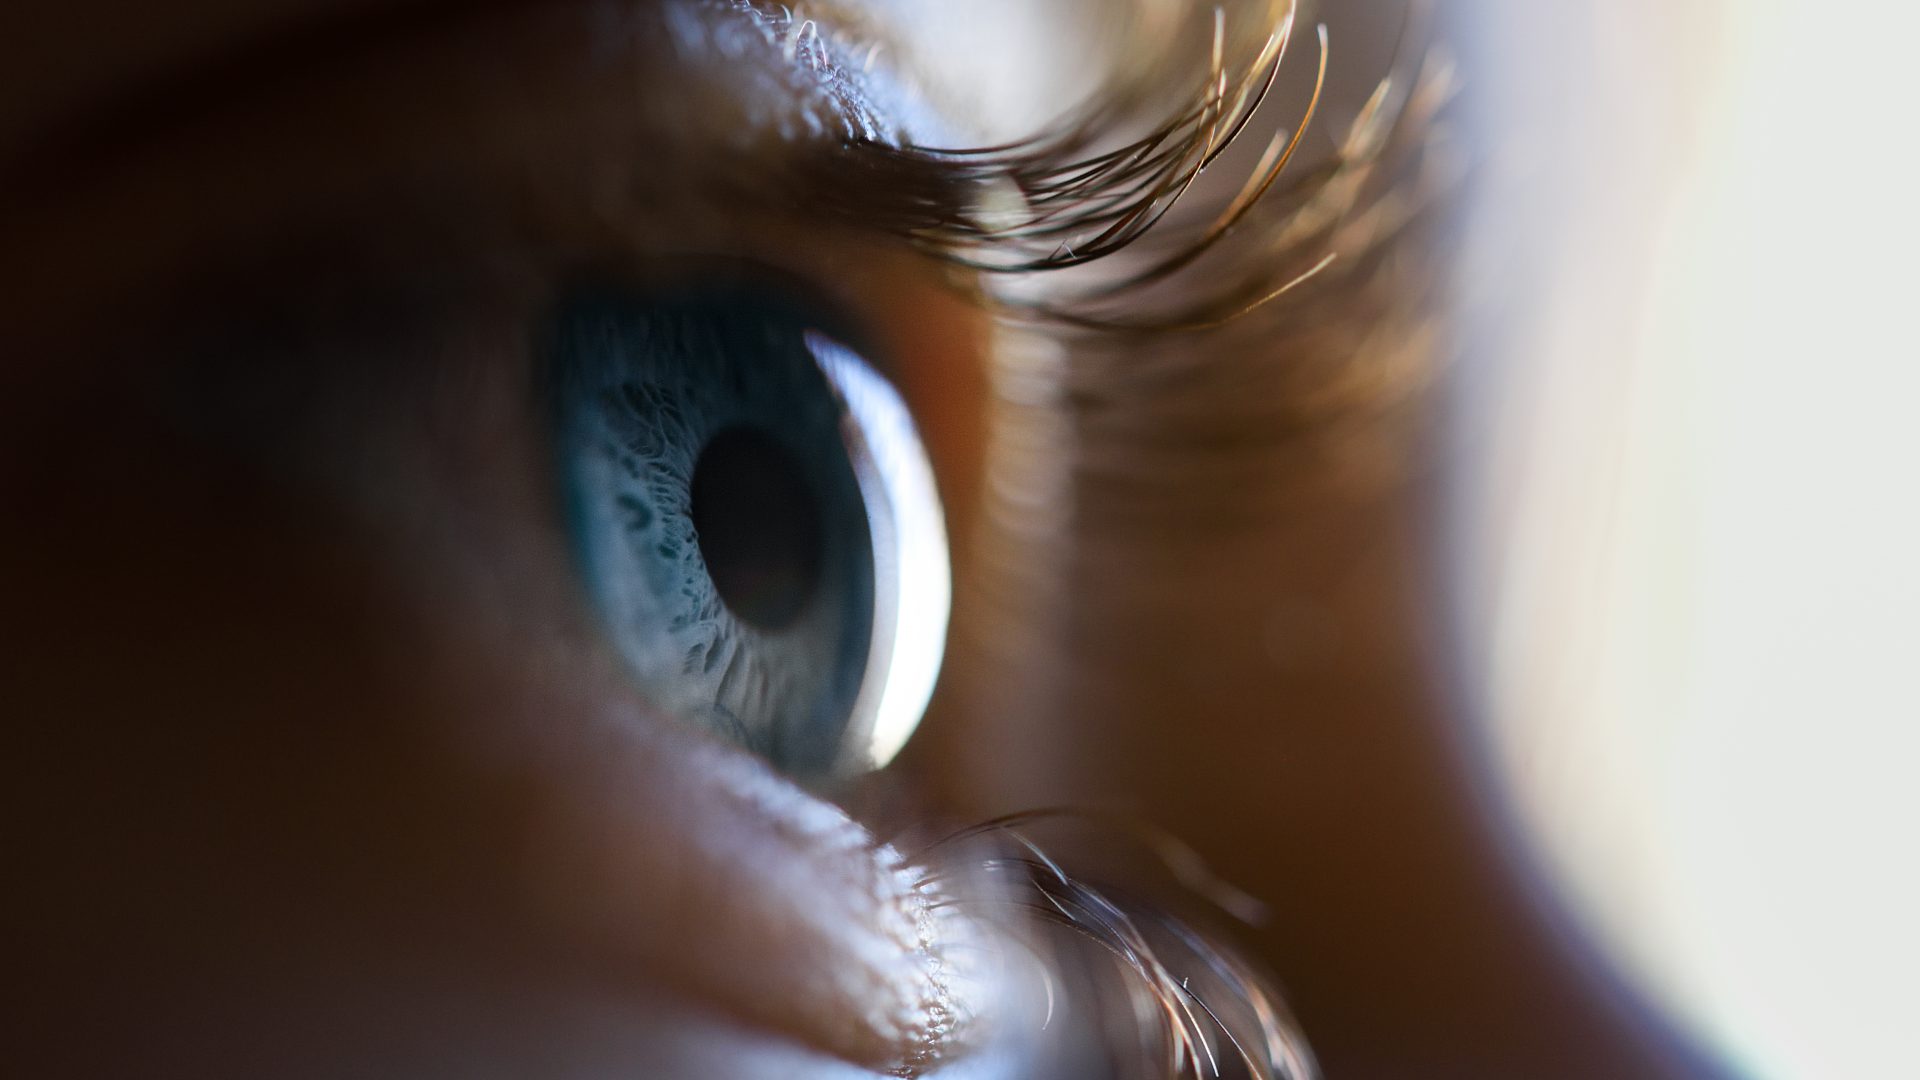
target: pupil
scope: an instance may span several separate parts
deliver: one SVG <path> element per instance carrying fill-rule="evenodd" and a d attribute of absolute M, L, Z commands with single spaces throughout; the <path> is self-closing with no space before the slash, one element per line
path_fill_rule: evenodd
<path fill-rule="evenodd" d="M 820 578 L 823 542 L 819 503 L 802 469 L 785 447 L 752 428 L 739 427 L 722 430 L 707 443 L 696 464 L 691 483 L 691 515 L 707 570 L 722 600 L 737 618 L 762 630 L 780 630 L 792 623 L 806 607 Z"/>

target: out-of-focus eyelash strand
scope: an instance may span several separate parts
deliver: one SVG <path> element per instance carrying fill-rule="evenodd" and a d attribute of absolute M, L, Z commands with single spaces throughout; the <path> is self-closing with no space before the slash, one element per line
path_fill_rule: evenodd
<path fill-rule="evenodd" d="M 1203 99 L 1131 144 L 1089 158 L 1080 156 L 1101 130 L 1117 122 L 1109 105 L 1055 133 L 984 154 L 910 147 L 897 152 L 944 165 L 950 173 L 978 187 L 1015 193 L 1024 209 L 1023 220 L 1000 226 L 987 213 L 925 229 L 918 236 L 925 243 L 948 250 L 955 261 L 980 269 L 1006 273 L 1026 273 L 1082 266 L 1127 248 L 1164 218 L 1210 166 L 1244 131 L 1276 79 L 1292 34 L 1291 10 L 1235 85 L 1225 65 L 1224 20 L 1216 18 L 1212 66 Z M 1294 146 L 1312 114 L 1312 103 L 1289 144 Z"/>
<path fill-rule="evenodd" d="M 1199 330 L 1231 322 L 1299 288 L 1341 259 L 1362 254 L 1331 243 L 1338 225 L 1366 209 L 1364 175 L 1431 113 L 1415 117 L 1416 89 L 1430 82 L 1426 52 L 1405 45 L 1424 21 L 1424 4 L 1411 5 L 1394 69 L 1361 111 L 1331 159 L 1283 183 L 1322 104 L 1330 59 L 1327 29 L 1316 27 L 1317 59 L 1310 91 L 1295 123 L 1280 128 L 1237 191 L 1196 227 L 1168 222 L 1210 168 L 1255 125 L 1256 114 L 1271 96 L 1292 45 L 1298 7 L 1292 0 L 1273 0 L 1274 21 L 1263 35 L 1230 34 L 1224 7 L 1213 6 L 1204 68 L 1179 74 L 1189 50 L 1163 45 L 1164 56 L 1140 55 L 1132 73 L 1052 128 L 1024 140 L 977 148 L 938 148 L 858 139 L 849 149 L 856 175 L 870 181 L 846 189 L 846 213 L 901 233 L 946 261 L 1004 282 L 988 290 L 1005 314 L 1019 321 L 1085 331 L 1130 334 Z M 1211 275 L 1203 285 L 1182 275 L 1238 234 L 1263 257 Z M 1195 97 L 1117 147 L 1101 147 L 1154 112 L 1169 85 L 1193 85 Z M 1158 249 L 1139 266 L 1118 266 L 1115 257 L 1144 244 Z M 1074 271 L 1071 281 L 1036 290 L 1025 285 L 1034 275 Z M 1113 273 L 1093 266 L 1113 262 Z"/>
<path fill-rule="evenodd" d="M 1247 902 L 1205 875 L 1194 854 L 1156 830 L 1079 811 L 1046 809 L 1005 816 L 955 833 L 925 847 L 914 860 L 925 869 L 919 887 L 946 898 L 942 903 L 988 923 L 1007 923 L 1002 911 L 1013 916 L 1010 934 L 1040 956 L 1046 1027 L 1052 1024 L 1059 992 L 1055 980 L 1077 974 L 1056 951 L 1030 937 L 1032 927 L 1052 927 L 1112 962 L 1124 982 L 1122 1001 L 1106 1001 L 1098 1022 L 1106 1040 L 1139 1039 L 1140 1047 L 1112 1046 L 1118 1060 L 1133 1063 L 1153 1078 L 1246 1076 L 1250 1080 L 1307 1080 L 1316 1074 L 1312 1058 L 1269 980 L 1234 954 L 1154 905 L 1134 903 L 1069 871 L 1030 836 L 1031 829 L 1052 823 L 1090 824 L 1142 847 L 1183 886 L 1203 895 L 1218 896 L 1244 912 Z M 1144 1029 L 1113 1013 L 1158 1018 Z"/>

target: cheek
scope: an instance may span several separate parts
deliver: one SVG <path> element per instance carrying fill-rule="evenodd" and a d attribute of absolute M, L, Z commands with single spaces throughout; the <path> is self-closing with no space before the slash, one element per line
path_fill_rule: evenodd
<path fill-rule="evenodd" d="M 12 921 L 36 930 L 9 966 L 41 991 L 28 1010 L 49 1057 L 119 1074 L 163 1060 L 192 1075 L 326 1074 L 411 1060 L 464 1075 L 517 1074 L 500 1062 L 661 1068 L 667 1074 L 836 1075 L 829 1058 L 884 1064 L 910 1039 L 921 968 L 912 939 L 914 897 L 860 829 L 739 754 L 657 720 L 609 671 L 462 605 L 431 603 L 358 540 L 365 531 L 224 456 L 209 456 L 129 417 L 102 417 L 87 446 L 5 486 L 22 524 L 8 541 L 4 660 L 16 741 L 3 762 Z M 103 1010 L 127 1024 L 111 1046 L 70 1039 Z"/>
<path fill-rule="evenodd" d="M 35 1006 L 49 1013 L 39 1030 L 80 1032 L 83 1011 L 101 1006 L 135 1026 L 120 1047 L 87 1046 L 86 1053 L 132 1053 L 233 1010 L 291 1013 L 299 999 L 368 960 L 403 967 L 402 953 L 430 948 L 414 931 L 436 925 L 434 906 L 471 855 L 471 841 L 434 835 L 445 798 L 405 798 L 447 783 L 422 767 L 425 746 L 403 720 L 419 703 L 391 636 L 375 632 L 389 616 L 369 568 L 329 542 L 324 521 L 274 501 L 222 465 L 127 422 L 41 474 L 25 492 L 24 528 L 14 535 L 7 630 L 15 729 L 26 741 L 6 757 L 10 842 L 24 886 L 9 899 L 37 931 L 18 968 L 48 981 Z"/>

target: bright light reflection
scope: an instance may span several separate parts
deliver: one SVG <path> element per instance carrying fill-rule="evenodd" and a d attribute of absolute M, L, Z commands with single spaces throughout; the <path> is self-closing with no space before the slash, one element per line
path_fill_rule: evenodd
<path fill-rule="evenodd" d="M 846 405 L 849 421 L 843 432 L 868 511 L 875 561 L 875 616 L 867 671 L 854 710 L 848 750 L 860 758 L 849 765 L 867 769 L 884 767 L 904 747 L 926 710 L 942 663 L 951 601 L 951 573 L 945 523 L 931 465 L 907 407 L 894 388 L 854 353 L 826 336 L 810 332 L 806 339 L 819 365 Z"/>
<path fill-rule="evenodd" d="M 1643 322 L 1607 342 L 1561 340 L 1528 359 L 1547 366 L 1513 422 L 1524 426 L 1514 459 L 1480 463 L 1513 498 L 1503 519 L 1478 525 L 1498 551 L 1489 677 L 1496 733 L 1523 817 L 1579 907 L 1651 990 L 1753 1075 L 1776 1080 L 1867 1080 L 1920 1075 L 1912 1036 L 1920 1016 L 1920 341 L 1920 162 L 1908 122 L 1920 8 L 1871 0 L 1832 0 L 1816 5 L 1725 3 L 1721 39 L 1677 191 L 1646 268 Z"/>

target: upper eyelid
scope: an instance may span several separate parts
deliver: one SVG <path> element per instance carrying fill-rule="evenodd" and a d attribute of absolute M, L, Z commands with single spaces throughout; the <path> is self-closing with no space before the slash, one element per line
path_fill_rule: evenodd
<path fill-rule="evenodd" d="M 899 132 L 853 65 L 885 48 L 878 30 L 839 6 L 811 5 L 802 19 L 784 5 L 745 0 L 579 0 L 555 5 L 536 0 L 435 0 L 412 4 L 391 2 L 291 18 L 285 24 L 137 74 L 121 85 L 105 84 L 84 94 L 78 107 L 57 110 L 24 124 L 10 143 L 0 143 L 0 191 L 27 197 L 96 173 L 133 147 L 220 110 L 230 102 L 327 71 L 351 67 L 372 48 L 403 48 L 457 32 L 481 19 L 572 8 L 588 14 L 607 35 L 634 31 L 622 20 L 654 15 L 680 31 L 680 44 L 692 44 L 684 29 L 725 18 L 731 26 L 711 39 L 721 50 L 713 60 L 740 59 L 741 46 L 754 38 L 795 54 L 783 57 L 791 66 L 811 65 L 827 82 L 822 100 L 834 108 L 849 140 L 890 142 Z"/>
<path fill-rule="evenodd" d="M 351 56 L 369 41 L 392 41 L 427 34 L 444 25 L 455 9 L 488 10 L 534 5 L 538 0 L 500 0 L 478 5 L 446 0 L 409 5 L 394 3 L 326 11 L 329 0 L 311 0 L 265 28 L 242 24 L 229 39 L 211 43 L 188 54 L 140 66 L 119 84 L 106 80 L 79 95 L 77 105 L 42 116 L 0 154 L 0 190 L 11 191 L 51 187 L 67 176 L 87 174 L 128 144 L 212 111 L 239 91 L 264 84 L 291 71 L 307 71 Z"/>
<path fill-rule="evenodd" d="M 798 13 L 790 5 L 759 0 L 664 0 L 665 26 L 679 48 L 689 51 L 703 50 L 730 59 L 738 59 L 744 44 L 777 54 L 794 72 L 809 71 L 845 126 L 845 136 L 853 141 L 894 142 L 902 136 L 897 109 L 887 110 L 878 102 L 872 63 L 887 43 L 877 28 L 857 20 L 849 10 L 832 5 L 813 4 Z M 911 79 L 901 79 L 892 89 L 904 93 Z"/>
<path fill-rule="evenodd" d="M 1022 177 L 1074 176 L 1094 160 L 1064 156 L 1044 138 L 987 155 L 957 157 L 910 147 L 891 148 L 865 135 L 875 124 L 858 115 L 865 103 L 843 94 L 828 94 L 823 99 L 839 112 L 845 131 L 785 131 L 781 139 L 761 141 L 750 163 L 737 157 L 712 161 L 712 185 L 731 200 L 827 217 L 834 225 L 850 225 L 908 241 L 965 264 L 991 266 L 1011 254 L 1032 254 L 1031 242 L 979 218 L 980 193 L 998 186 L 1022 189 Z M 788 13 L 768 15 L 769 6 L 738 0 L 677 4 L 669 0 L 671 10 L 731 17 L 758 30 L 763 62 L 769 46 L 793 47 L 795 55 L 771 58 L 787 65 L 825 63 L 810 51 L 826 53 L 829 42 L 847 43 L 817 20 Z M 129 126 L 136 131 L 147 125 L 127 119 L 192 113 L 191 103 L 211 104 L 238 87 L 217 68 L 190 82 L 196 92 L 156 96 L 162 105 L 78 130 L 84 135 L 65 147 L 104 155 L 120 150 L 117 139 L 103 137 Z M 19 169 L 0 184 L 57 189 L 87 154 L 52 153 L 23 176 Z M 302 52 L 310 65 L 346 55 L 341 39 L 364 43 L 366 24 L 349 29 L 303 38 Z M 1075 220 L 1073 209 L 1050 204 L 1026 216 L 1050 229 Z M 567 10 L 662 12 L 660 4 L 639 7 L 592 3 L 567 6 Z M 739 149 L 738 131 L 711 131 L 715 150 Z M 1083 140 L 1098 140 L 1097 131 L 1062 130 L 1068 148 Z M 433 30 L 424 20 L 403 20 L 397 36 Z M 527 0 L 482 6 L 487 11 L 533 7 Z M 1260 225 L 1264 233 L 1287 225 L 1285 216 Z M 1072 249 L 1077 236 L 1058 233 L 1062 249 Z M 1267 265 L 1295 273 L 1300 269 L 1271 259 Z M 12 199 L 15 211 L 33 199 Z M 1088 227 L 1098 231 L 1104 223 L 1096 216 Z M 1184 183 L 1174 183 L 1168 192 L 1184 191 Z M 767 154 L 770 142 L 779 144 L 777 153 Z M 1179 98 L 1168 111 L 1180 112 Z"/>
<path fill-rule="evenodd" d="M 435 133 L 397 138 L 387 130 L 373 152 L 350 120 L 315 119 L 314 104 L 340 101 L 350 117 L 368 114 L 367 104 L 350 100 L 356 93 L 380 95 L 398 84 L 390 69 L 407 64 L 411 51 L 395 54 L 395 38 L 370 45 L 363 34 L 341 31 L 327 48 L 312 44 L 297 51 L 314 70 L 292 67 L 269 75 L 267 92 L 232 83 L 234 73 L 262 65 L 240 64 L 197 76 L 192 93 L 161 96 L 162 104 L 78 128 L 74 139 L 7 178 L 12 191 L 0 214 L 17 222 L 18 266 L 74 263 L 85 277 L 119 276 L 119 289 L 144 288 L 136 271 L 108 265 L 122 260 L 77 258 L 74 235 L 112 235 L 123 230 L 91 203 L 146 201 L 130 228 L 168 237 L 145 243 L 150 269 L 164 269 L 167 283 L 196 277 L 225 229 L 237 248 L 217 257 L 222 263 L 251 258 L 247 251 L 281 243 L 280 232 L 305 228 L 317 213 L 343 212 L 351 216 L 333 222 L 330 233 L 337 238 L 379 216 L 382 186 L 414 183 L 391 191 L 401 200 L 392 207 L 405 219 L 421 208 L 433 214 L 458 212 L 421 185 L 421 162 L 443 158 Z M 812 223 L 826 206 L 858 211 L 860 200 L 848 197 L 868 179 L 844 150 L 848 140 L 837 133 L 801 138 L 764 138 L 741 145 L 737 126 L 679 134 L 688 144 L 666 160 L 704 165 L 711 193 L 740 221 Z M 650 150 L 646 115 L 623 120 L 617 95 L 582 96 L 565 88 L 554 90 L 537 108 L 567 110 L 563 118 L 529 116 L 527 101 L 507 96 L 503 102 L 522 112 L 514 121 L 530 129 L 581 127 L 578 112 L 589 107 L 604 113 L 588 121 L 600 143 L 564 151 L 577 160 L 555 162 L 563 170 L 627 168 L 643 176 Z M 467 68 L 465 87 L 428 86 L 432 105 L 408 100 L 409 113 L 434 117 L 446 107 L 466 110 L 467 132 L 447 148 L 455 154 L 474 154 L 472 128 L 494 126 L 489 114 L 495 108 L 487 82 L 515 42 L 500 39 L 498 26 L 473 31 L 494 36 L 448 45 L 442 28 L 410 23 L 400 38 L 404 49 L 408 33 L 425 34 L 443 47 L 441 60 Z M 14 293 L 3 322 L 16 323 L 29 334 L 44 321 L 43 306 L 31 296 L 62 277 L 43 273 Z M 296 162 L 318 159 L 336 187 L 344 183 L 355 192 L 343 206 L 336 195 L 315 189 Z M 578 36 L 585 21 L 575 18 L 594 4 L 527 12 L 542 27 L 573 18 L 567 33 Z M 249 183 L 232 192 L 245 205 L 237 209 L 204 197 L 236 175 L 247 175 Z M 277 123 L 278 101 L 290 98 L 305 110 L 297 131 Z M 586 215 L 589 194 L 575 175 L 563 214 Z M 470 209 L 484 211 L 487 163 L 478 162 Z M 523 70 L 507 73 L 525 79 L 529 70 L 548 71 L 555 55 L 514 60 Z M 857 211 L 827 214 L 827 226 L 863 226 L 869 220 Z M 459 166 L 431 167 L 441 183 L 465 184 Z M 546 187 L 549 178 L 520 169 L 521 187 Z M 879 227 L 869 230 L 876 238 L 898 243 L 898 233 Z M 397 173 L 385 158 L 389 152 L 409 156 Z M 345 64 L 345 58 L 370 56 L 376 63 Z M 211 214 L 202 230 L 186 220 Z M 327 147 L 328 139 L 352 139 L 352 145 Z M 872 201 L 884 203 L 891 176 Z M 650 41 L 633 48 L 658 50 L 662 42 Z M 156 167 L 166 176 L 156 184 L 148 175 Z M 915 199 L 926 198 L 927 184 L 914 188 Z M 388 46 L 385 53 L 365 51 L 379 43 Z M 563 83 L 573 74 L 556 67 Z M 413 229 L 418 223 L 404 220 L 394 223 Z M 200 105 L 212 110 L 212 116 L 196 113 Z"/>

